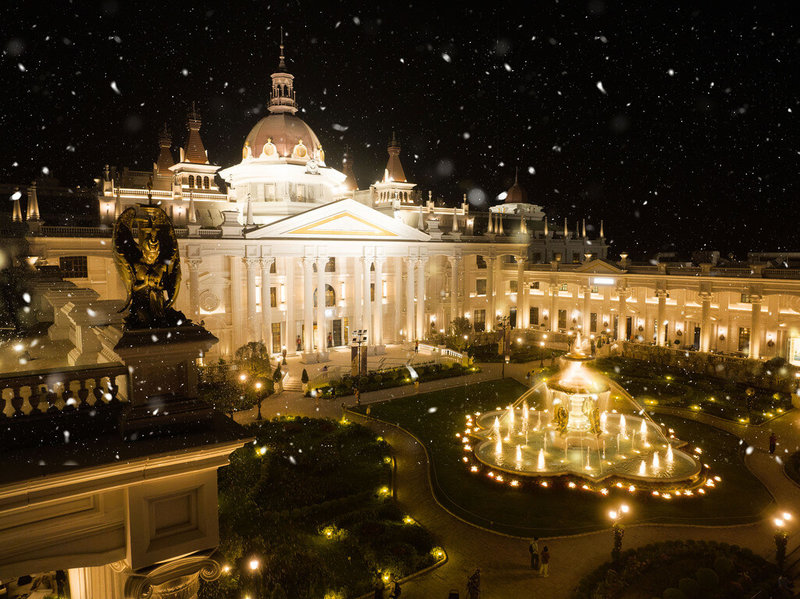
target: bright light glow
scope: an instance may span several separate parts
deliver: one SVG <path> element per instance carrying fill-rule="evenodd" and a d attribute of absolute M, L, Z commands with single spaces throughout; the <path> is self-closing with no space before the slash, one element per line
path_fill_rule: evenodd
<path fill-rule="evenodd" d="M 615 279 L 608 277 L 592 277 L 592 284 L 599 286 L 611 286 L 615 284 Z"/>
<path fill-rule="evenodd" d="M 610 519 L 615 520 L 618 518 L 618 514 L 617 511 L 613 510 L 610 510 L 608 515 Z"/>
<path fill-rule="evenodd" d="M 254 558 L 250 560 L 248 564 L 249 568 L 253 571 L 257 570 L 260 566 L 260 562 L 259 560 Z"/>
<path fill-rule="evenodd" d="M 620 507 L 621 512 L 626 514 L 629 513 L 630 508 L 629 507 L 627 504 L 622 504 Z"/>

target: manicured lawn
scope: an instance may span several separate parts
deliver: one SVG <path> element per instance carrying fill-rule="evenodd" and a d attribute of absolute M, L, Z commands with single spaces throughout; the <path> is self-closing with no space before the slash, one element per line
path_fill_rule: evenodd
<path fill-rule="evenodd" d="M 363 426 L 318 419 L 284 418 L 251 425 L 247 428 L 258 441 L 233 453 L 230 466 L 219 470 L 220 561 L 232 569 L 217 581 L 202 586 L 201 599 L 239 599 L 247 593 L 255 597 L 276 597 L 275 588 L 283 589 L 286 597 L 318 599 L 333 591 L 336 597 L 354 597 L 370 591 L 378 571 L 391 572 L 402 577 L 432 564 L 434 543 L 428 531 L 413 522 L 404 522 L 404 516 L 388 492 L 391 476 L 388 460 L 390 446 Z M 255 557 L 260 561 L 256 575 L 249 569 L 249 562 Z"/>
<path fill-rule="evenodd" d="M 439 501 L 458 516 L 479 525 L 519 536 L 570 534 L 607 527 L 606 512 L 615 495 L 624 498 L 635 507 L 629 521 L 645 522 L 707 524 L 728 524 L 754 521 L 771 501 L 769 493 L 744 465 L 738 439 L 720 430 L 677 417 L 656 416 L 655 421 L 675 429 L 677 436 L 703 448 L 704 461 L 711 466 L 712 475 L 719 475 L 723 481 L 705 496 L 668 501 L 640 494 L 633 495 L 614 489 L 608 497 L 554 485 L 550 488 L 511 488 L 470 472 L 462 460 L 463 451 L 455 433 L 463 431 L 465 414 L 507 405 L 524 391 L 525 387 L 511 379 L 474 384 L 432 393 L 402 398 L 371 406 L 371 416 L 399 425 L 413 433 L 426 445 L 432 460 L 432 476 Z"/>
<path fill-rule="evenodd" d="M 791 409 L 791 397 L 786 393 L 778 393 L 683 370 L 626 358 L 615 357 L 598 359 L 591 365 L 619 384 L 642 403 L 646 405 L 668 406 L 702 411 L 719 417 L 738 422 L 745 421 L 756 425 L 767 421 Z M 750 407 L 748 411 L 747 389 L 751 389 Z"/>

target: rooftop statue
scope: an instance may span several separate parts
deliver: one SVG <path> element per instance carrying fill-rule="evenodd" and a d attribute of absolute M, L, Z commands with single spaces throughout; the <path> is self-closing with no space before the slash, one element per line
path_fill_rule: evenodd
<path fill-rule="evenodd" d="M 125 319 L 126 329 L 136 329 L 172 327 L 189 322 L 185 316 L 172 308 L 177 298 L 181 280 L 179 250 L 175 232 L 169 217 L 160 207 L 152 205 L 139 205 L 125 210 L 115 222 L 113 234 L 113 252 L 118 271 L 128 291 L 128 299 L 122 310 L 130 309 Z"/>

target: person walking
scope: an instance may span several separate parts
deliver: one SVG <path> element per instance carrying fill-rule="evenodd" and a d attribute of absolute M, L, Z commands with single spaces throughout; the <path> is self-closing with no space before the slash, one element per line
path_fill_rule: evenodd
<path fill-rule="evenodd" d="M 401 590 L 400 583 L 392 576 L 390 583 L 390 590 L 389 599 L 398 599 L 400 596 L 402 591 Z"/>
<path fill-rule="evenodd" d="M 479 599 L 480 593 L 480 568 L 476 568 L 475 572 L 468 578 L 467 585 L 467 599 Z"/>
<path fill-rule="evenodd" d="M 540 564 L 539 575 L 542 577 L 549 577 L 549 569 L 550 555 L 548 547 L 544 546 L 540 556 Z"/>
<path fill-rule="evenodd" d="M 535 570 L 539 570 L 540 561 L 540 557 L 538 545 L 538 537 L 534 537 L 530 542 L 529 546 L 530 558 L 530 565 L 531 569 Z"/>
<path fill-rule="evenodd" d="M 777 437 L 774 431 L 771 431 L 771 433 L 769 439 L 769 451 L 770 455 L 774 455 L 777 445 Z"/>

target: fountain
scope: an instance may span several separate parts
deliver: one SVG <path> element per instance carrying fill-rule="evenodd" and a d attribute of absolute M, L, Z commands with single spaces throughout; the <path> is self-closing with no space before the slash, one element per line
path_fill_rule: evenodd
<path fill-rule="evenodd" d="M 660 426 L 653 422 L 638 403 L 620 387 L 586 365 L 592 360 L 578 336 L 571 352 L 564 356 L 559 372 L 528 390 L 508 407 L 476 416 L 472 430 L 466 433 L 476 439 L 471 445 L 475 458 L 487 466 L 517 475 L 537 477 L 571 475 L 597 482 L 610 478 L 637 482 L 637 488 L 642 483 L 681 485 L 685 488 L 701 481 L 702 466 L 698 460 L 680 449 L 680 443 L 666 438 Z M 515 429 L 516 410 L 522 411 L 520 428 Z M 536 427 L 528 427 L 528 421 L 535 416 Z M 501 431 L 507 431 L 504 444 Z"/>

